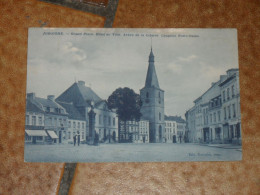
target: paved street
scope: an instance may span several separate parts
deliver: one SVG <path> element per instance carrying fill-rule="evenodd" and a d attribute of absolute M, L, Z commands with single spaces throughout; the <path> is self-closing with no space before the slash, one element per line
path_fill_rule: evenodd
<path fill-rule="evenodd" d="M 157 143 L 155 144 L 103 144 L 96 146 L 83 145 L 77 146 L 61 144 L 59 145 L 25 145 L 25 161 L 28 162 L 139 162 L 156 161 L 154 162 L 163 161 L 227 161 L 242 160 L 242 152 L 237 148 L 226 148 L 207 146 L 195 144 L 161 144 Z"/>

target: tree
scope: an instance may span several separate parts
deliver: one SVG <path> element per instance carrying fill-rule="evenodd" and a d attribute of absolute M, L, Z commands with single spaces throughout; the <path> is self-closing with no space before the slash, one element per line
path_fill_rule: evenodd
<path fill-rule="evenodd" d="M 108 108 L 111 109 L 116 109 L 116 112 L 118 116 L 119 120 L 124 122 L 124 131 L 126 134 L 126 121 L 131 120 L 139 121 L 141 117 L 141 113 L 140 110 L 142 105 L 140 95 L 135 93 L 132 89 L 126 87 L 124 88 L 119 88 L 114 91 L 109 97 L 107 101 L 108 103 Z"/>

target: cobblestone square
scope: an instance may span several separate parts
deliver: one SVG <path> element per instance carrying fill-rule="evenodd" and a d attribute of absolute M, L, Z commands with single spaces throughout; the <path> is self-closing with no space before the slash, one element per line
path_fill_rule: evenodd
<path fill-rule="evenodd" d="M 210 147 L 205 145 L 191 144 L 164 144 L 160 143 L 152 144 L 132 144 L 101 144 L 98 146 L 83 145 L 77 146 L 61 144 L 59 145 L 25 145 L 25 161 L 28 162 L 142 162 L 181 161 L 227 161 L 242 160 L 242 154 L 241 149 L 234 147 L 229 148 L 229 147 L 224 148 L 213 146 Z"/>

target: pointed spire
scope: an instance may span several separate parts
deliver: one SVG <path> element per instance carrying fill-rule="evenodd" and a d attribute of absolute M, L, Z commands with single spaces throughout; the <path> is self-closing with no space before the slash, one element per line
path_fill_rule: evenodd
<path fill-rule="evenodd" d="M 149 62 L 154 62 L 154 55 L 152 49 L 152 37 L 151 39 L 151 49 L 149 57 Z"/>
<path fill-rule="evenodd" d="M 151 46 L 151 51 L 149 57 L 149 65 L 146 78 L 145 87 L 155 87 L 159 88 L 159 83 L 157 77 L 155 68 L 154 63 L 154 57 L 152 49 L 152 48 Z"/>
<path fill-rule="evenodd" d="M 151 53 L 152 51 L 152 36 L 151 38 Z"/>

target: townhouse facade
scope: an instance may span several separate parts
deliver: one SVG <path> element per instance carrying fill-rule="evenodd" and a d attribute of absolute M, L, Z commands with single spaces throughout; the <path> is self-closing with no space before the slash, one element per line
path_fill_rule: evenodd
<path fill-rule="evenodd" d="M 34 144 L 39 143 L 44 143 L 46 136 L 48 136 L 44 130 L 44 112 L 35 105 L 32 102 L 27 99 L 26 102 L 26 111 L 25 130 L 25 143 L 30 143 Z"/>
<path fill-rule="evenodd" d="M 79 113 L 83 116 L 86 123 L 85 130 L 85 140 L 90 143 L 94 143 L 93 142 L 97 133 L 99 136 L 99 141 L 104 142 L 112 141 L 117 142 L 118 140 L 118 120 L 116 112 L 113 110 L 108 109 L 106 101 L 101 99 L 91 88 L 86 86 L 84 81 L 78 81 L 73 84 L 60 95 L 56 99 L 57 102 L 72 103 Z M 92 110 L 93 114 L 91 121 L 89 115 Z"/>
<path fill-rule="evenodd" d="M 179 116 L 165 116 L 165 142 L 168 143 L 184 143 L 186 140 L 187 133 L 186 132 L 186 121 Z"/>
<path fill-rule="evenodd" d="M 221 75 L 219 80 L 213 83 L 209 89 L 198 98 L 194 102 L 194 106 L 186 112 L 185 116 L 187 123 L 187 130 L 189 133 L 189 141 L 193 142 L 212 143 L 230 143 L 241 144 L 241 125 L 240 104 L 239 81 L 239 73 L 238 69 L 229 69 L 226 73 L 226 75 Z"/>
<path fill-rule="evenodd" d="M 66 139 L 68 116 L 66 110 L 55 101 L 53 95 L 48 95 L 47 99 L 36 97 L 34 93 L 27 93 L 26 116 L 26 124 L 31 121 L 32 125 L 31 128 L 27 124 L 25 128 L 30 128 L 30 132 L 26 129 L 25 134 L 26 132 L 25 139 L 28 139 L 27 135 L 31 136 L 33 140 L 32 142 L 36 144 L 35 139 L 40 141 L 40 139 L 42 143 L 63 143 Z M 30 111 L 30 107 L 33 107 L 38 110 L 38 118 L 34 115 L 30 116 Z M 41 124 L 40 129 L 34 128 L 34 124 Z"/>
<path fill-rule="evenodd" d="M 68 129 L 66 135 L 66 142 L 68 143 L 72 143 L 74 142 L 73 138 L 75 135 L 79 135 L 80 137 L 80 142 L 85 142 L 86 138 L 86 123 L 85 119 L 79 112 L 73 104 L 73 103 L 58 102 L 66 111 L 68 114 Z"/>
<path fill-rule="evenodd" d="M 173 120 L 168 119 L 165 115 L 165 142 L 168 143 L 177 143 L 177 122 Z"/>
<path fill-rule="evenodd" d="M 240 97 L 239 78 L 239 74 L 238 70 L 234 69 L 232 69 L 227 71 L 227 74 L 228 78 L 219 84 L 223 101 L 222 111 L 223 115 L 223 138 L 224 142 L 230 143 L 241 144 L 241 118 L 240 101 Z"/>
<path fill-rule="evenodd" d="M 149 122 L 150 121 L 141 119 L 140 121 L 129 121 L 123 122 L 125 121 L 119 121 L 119 136 L 120 134 L 119 141 L 122 143 L 149 143 Z"/>

